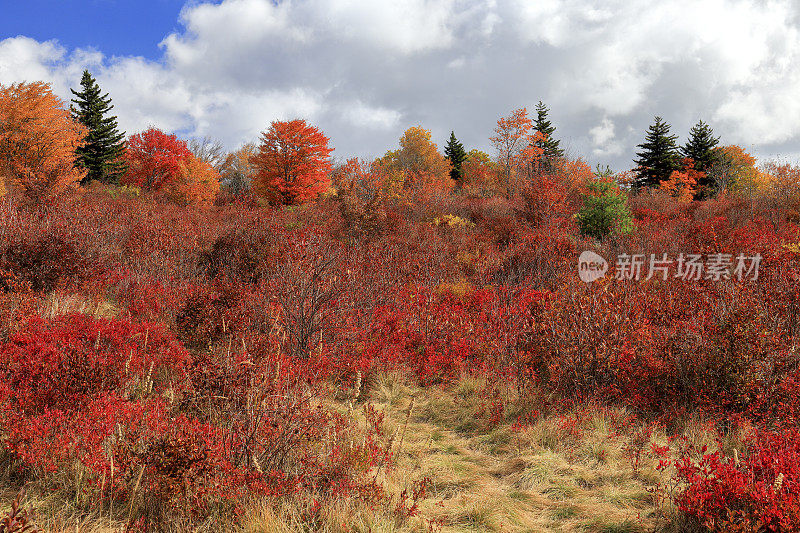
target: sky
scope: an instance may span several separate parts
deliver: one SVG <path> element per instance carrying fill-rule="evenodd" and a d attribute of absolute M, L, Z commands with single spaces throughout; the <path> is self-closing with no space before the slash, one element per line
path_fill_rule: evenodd
<path fill-rule="evenodd" d="M 498 119 L 523 106 L 532 112 L 539 99 L 549 106 L 555 133 L 571 156 L 620 171 L 632 168 L 636 150 L 655 114 L 664 118 L 683 144 L 691 127 L 700 119 L 710 124 L 723 144 L 738 144 L 761 159 L 800 160 L 800 2 L 793 0 L 331 0 L 0 0 L 0 84 L 39 80 L 51 83 L 55 93 L 66 100 L 87 68 L 112 98 L 121 128 L 131 134 L 153 126 L 186 138 L 211 136 L 233 149 L 256 138 L 274 120 L 303 118 L 329 135 L 336 159 L 376 157 L 395 147 L 404 130 L 420 124 L 430 131 L 441 148 L 452 130 L 467 149 L 476 148 L 493 153 L 489 139 Z"/>

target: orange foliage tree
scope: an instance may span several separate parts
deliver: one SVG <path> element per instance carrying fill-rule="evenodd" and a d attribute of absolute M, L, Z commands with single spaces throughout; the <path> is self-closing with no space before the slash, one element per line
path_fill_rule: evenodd
<path fill-rule="evenodd" d="M 53 94 L 49 84 L 41 82 L 13 84 L 7 87 L 0 86 L 0 177 L 14 186 L 18 186 L 29 199 L 37 202 L 52 198 L 80 181 L 86 172 L 75 167 L 75 149 L 83 145 L 86 128 L 73 120 L 61 100 Z"/>
<path fill-rule="evenodd" d="M 508 117 L 502 117 L 497 121 L 497 125 L 494 130 L 495 135 L 489 138 L 496 150 L 498 163 L 502 169 L 502 187 L 508 192 L 510 188 L 512 173 L 518 154 L 525 144 L 524 140 L 532 128 L 532 122 L 528 116 L 526 107 L 512 112 Z"/>
<path fill-rule="evenodd" d="M 180 169 L 177 175 L 166 187 L 167 194 L 175 202 L 184 205 L 191 205 L 201 207 L 207 207 L 212 204 L 220 189 L 220 175 L 211 164 L 193 156 L 189 156 L 181 162 Z"/>
<path fill-rule="evenodd" d="M 317 128 L 307 124 L 305 120 L 296 119 L 289 121 L 273 121 L 268 130 L 262 133 L 258 151 L 250 160 L 254 170 L 252 188 L 255 193 L 273 204 L 292 205 L 302 204 L 316 198 L 330 189 L 330 173 L 332 169 L 330 153 L 334 150 L 328 146 L 329 139 Z"/>
<path fill-rule="evenodd" d="M 529 181 L 539 175 L 556 167 L 549 166 L 545 168 L 543 164 L 545 151 L 542 146 L 546 139 L 546 135 L 538 131 L 532 131 L 524 140 L 528 143 L 523 145 L 516 158 L 517 173 L 522 175 L 522 178 Z"/>
<path fill-rule="evenodd" d="M 681 203 L 686 203 L 690 202 L 696 197 L 698 184 L 701 183 L 705 176 L 704 172 L 696 170 L 694 160 L 690 158 L 684 158 L 682 161 L 682 169 L 673 171 L 668 179 L 660 182 L 659 188 L 674 197 Z"/>
<path fill-rule="evenodd" d="M 502 181 L 501 186 L 508 197 L 514 196 L 518 189 L 518 178 L 520 171 L 528 173 L 539 172 L 543 153 L 542 145 L 545 139 L 544 134 L 533 130 L 532 120 L 528 117 L 527 108 L 521 108 L 514 111 L 507 117 L 502 117 L 498 120 L 493 135 L 490 139 L 497 152 L 497 160 L 502 169 Z"/>
<path fill-rule="evenodd" d="M 499 193 L 499 182 L 500 172 L 497 164 L 492 161 L 490 156 L 484 152 L 476 149 L 472 149 L 467 153 L 467 157 L 462 164 L 462 172 L 464 185 L 463 189 L 466 196 L 493 196 Z"/>

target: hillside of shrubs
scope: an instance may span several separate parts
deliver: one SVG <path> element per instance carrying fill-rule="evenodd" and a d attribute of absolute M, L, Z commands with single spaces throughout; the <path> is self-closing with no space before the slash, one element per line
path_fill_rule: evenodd
<path fill-rule="evenodd" d="M 601 448 L 614 444 L 644 495 L 621 525 L 572 521 L 575 510 L 559 503 L 549 528 L 602 531 L 799 531 L 800 514 L 800 168 L 779 162 L 758 163 L 738 146 L 709 146 L 707 167 L 677 153 L 664 165 L 615 174 L 561 152 L 542 105 L 536 122 L 523 109 L 501 119 L 491 138 L 496 154 L 465 150 L 453 135 L 443 154 L 422 127 L 408 129 L 396 148 L 374 161 L 332 161 L 324 134 L 301 120 L 272 123 L 258 142 L 228 154 L 209 141 L 188 143 L 154 128 L 123 140 L 113 170 L 86 179 L 97 160 L 81 163 L 75 148 L 88 145 L 88 127 L 72 120 L 62 102 L 42 106 L 72 128 L 72 141 L 60 129 L 50 134 L 72 145 L 31 148 L 37 105 L 52 95 L 44 84 L 23 84 L 0 90 L 0 166 L 4 194 L 0 206 L 0 484 L 5 501 L 0 531 L 532 531 L 546 528 L 456 512 L 444 482 L 409 466 L 414 454 L 452 437 L 456 451 L 501 450 L 507 467 L 493 477 L 516 476 L 513 500 L 532 507 L 537 497 L 559 502 L 594 486 L 586 480 L 556 494 L 519 481 L 532 471 L 528 455 L 535 440 L 562 459 L 544 477 L 581 464 L 600 470 L 610 460 Z M 673 274 L 626 276 L 618 257 L 641 255 L 649 261 L 686 254 L 760 257 L 758 271 L 680 277 Z M 589 250 L 610 261 L 607 275 L 588 284 L 579 277 L 579 255 Z M 602 417 L 604 437 L 589 449 Z M 13 130 L 14 116 L 34 116 Z M 691 435 L 701 425 L 704 439 Z"/>

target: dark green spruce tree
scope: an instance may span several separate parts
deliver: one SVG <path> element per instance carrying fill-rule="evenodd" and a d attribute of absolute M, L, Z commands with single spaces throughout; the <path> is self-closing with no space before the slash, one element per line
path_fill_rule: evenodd
<path fill-rule="evenodd" d="M 466 160 L 467 156 L 466 152 L 462 144 L 456 138 L 452 130 L 450 137 L 444 151 L 445 156 L 449 160 L 451 165 L 450 176 L 456 183 L 459 188 L 462 184 L 463 177 L 462 170 L 462 163 Z"/>
<path fill-rule="evenodd" d="M 553 135 L 556 129 L 548 119 L 549 109 L 542 101 L 539 101 L 536 107 L 537 116 L 533 126 L 535 131 L 542 133 L 545 137 L 545 140 L 536 141 L 535 145 L 543 150 L 543 158 L 546 162 L 558 158 L 563 157 L 564 151 L 559 147 L 560 141 L 556 139 Z"/>
<path fill-rule="evenodd" d="M 716 156 L 714 149 L 719 143 L 719 137 L 714 137 L 713 131 L 709 125 L 700 120 L 690 131 L 689 138 L 685 145 L 680 150 L 683 157 L 691 158 L 694 162 L 694 169 L 705 173 L 698 181 L 697 188 L 696 199 L 703 199 L 711 196 L 714 192 L 714 179 L 707 174 L 716 161 Z"/>
<path fill-rule="evenodd" d="M 637 167 L 637 174 L 634 180 L 634 188 L 638 189 L 657 186 L 663 180 L 668 179 L 671 173 L 679 168 L 679 153 L 676 144 L 677 135 L 670 135 L 670 125 L 657 115 L 654 122 L 648 129 L 644 143 L 636 145 L 643 150 L 637 153 L 637 158 L 634 162 Z"/>
<path fill-rule="evenodd" d="M 118 183 L 120 177 L 127 168 L 123 158 L 125 134 L 118 131 L 117 116 L 107 116 L 113 107 L 108 94 L 103 95 L 96 81 L 86 69 L 81 81 L 82 91 L 70 90 L 76 97 L 72 102 L 70 109 L 73 118 L 87 127 L 88 133 L 85 138 L 86 144 L 76 149 L 77 164 L 88 171 L 81 184 L 96 180 L 106 183 Z"/>
<path fill-rule="evenodd" d="M 719 143 L 719 137 L 714 137 L 712 128 L 701 120 L 690 130 L 688 141 L 680 150 L 682 156 L 693 159 L 696 171 L 705 171 L 712 166 L 716 158 L 713 150 Z"/>

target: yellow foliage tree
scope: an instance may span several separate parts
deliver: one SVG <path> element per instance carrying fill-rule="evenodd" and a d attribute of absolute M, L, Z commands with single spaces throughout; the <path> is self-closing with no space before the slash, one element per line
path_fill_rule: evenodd
<path fill-rule="evenodd" d="M 249 188 L 255 173 L 251 162 L 257 151 L 255 143 L 247 143 L 226 157 L 221 174 L 221 180 L 226 188 L 233 193 L 240 193 Z"/>
<path fill-rule="evenodd" d="M 709 176 L 714 180 L 716 189 L 720 192 L 730 191 L 740 195 L 751 197 L 763 191 L 768 181 L 768 177 L 755 166 L 755 158 L 740 147 L 735 145 L 716 147 L 713 151 L 715 161 L 707 171 Z"/>
<path fill-rule="evenodd" d="M 450 163 L 438 150 L 437 145 L 431 141 L 431 132 L 419 126 L 408 128 L 399 140 L 400 149 L 391 151 L 375 162 L 379 172 L 384 176 L 385 187 L 396 196 L 412 193 L 435 190 L 450 190 L 454 184 L 450 177 Z"/>
<path fill-rule="evenodd" d="M 786 163 L 768 162 L 763 167 L 763 175 L 765 176 L 764 195 L 773 205 L 775 209 L 783 211 L 789 220 L 800 221 L 800 166 L 793 165 Z"/>
<path fill-rule="evenodd" d="M 41 82 L 12 84 L 8 87 L 0 86 L 0 176 L 5 176 L 7 183 L 20 189 L 31 200 L 37 202 L 48 200 L 80 182 L 87 171 L 75 167 L 75 149 L 83 144 L 87 131 L 85 127 L 72 119 L 62 100 L 53 94 L 49 84 Z"/>

